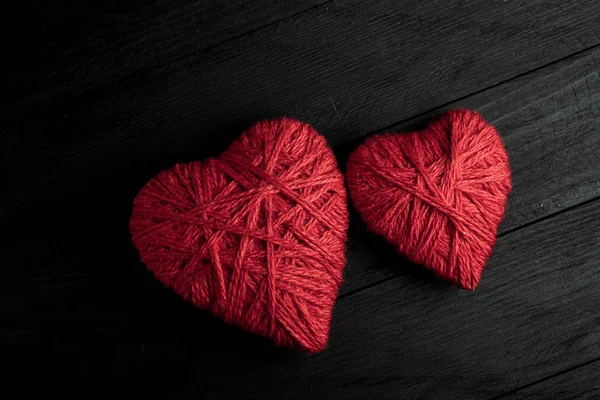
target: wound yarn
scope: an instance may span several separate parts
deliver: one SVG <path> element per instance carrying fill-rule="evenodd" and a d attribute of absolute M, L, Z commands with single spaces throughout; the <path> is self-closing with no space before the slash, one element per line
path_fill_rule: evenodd
<path fill-rule="evenodd" d="M 259 122 L 246 131 L 217 158 L 180 164 L 161 172 L 141 189 L 135 199 L 130 224 L 132 239 L 142 261 L 160 282 L 197 307 L 208 310 L 227 323 L 273 340 L 276 345 L 312 352 L 324 350 L 328 339 L 331 316 L 345 264 L 345 244 L 348 226 L 347 198 L 343 178 L 335 158 L 325 139 L 308 124 L 287 118 Z"/>
<path fill-rule="evenodd" d="M 440 277 L 466 289 L 475 289 L 496 240 L 497 229 L 503 217 L 508 195 L 511 189 L 511 174 L 507 154 L 497 131 L 476 112 L 462 109 L 447 112 L 422 131 L 402 134 L 386 134 L 372 137 L 352 153 L 347 164 L 347 181 L 352 202 L 369 229 L 394 245 L 399 252 L 413 262 L 424 266 Z"/>

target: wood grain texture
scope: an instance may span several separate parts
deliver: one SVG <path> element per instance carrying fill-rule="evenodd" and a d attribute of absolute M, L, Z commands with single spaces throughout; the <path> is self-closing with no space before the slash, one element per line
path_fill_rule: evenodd
<path fill-rule="evenodd" d="M 60 192 L 62 183 L 98 178 L 99 173 L 116 175 L 154 159 L 164 161 L 163 168 L 173 159 L 197 158 L 217 151 L 239 133 L 239 128 L 259 118 L 286 115 L 311 122 L 334 146 L 385 127 L 596 44 L 600 43 L 600 3 L 593 0 L 570 2 L 541 0 L 522 2 L 405 1 L 355 1 L 330 3 L 224 44 L 145 73 L 141 73 L 110 85 L 63 98 L 49 94 L 26 107 L 12 108 L 10 121 L 5 132 L 8 141 L 16 143 L 0 154 L 0 166 L 11 171 L 6 187 L 6 207 L 25 207 L 33 199 L 43 197 L 43 191 Z M 53 152 L 44 151 L 50 142 Z"/>
<path fill-rule="evenodd" d="M 326 352 L 312 357 L 260 360 L 251 355 L 229 355 L 221 349 L 215 349 L 217 361 L 197 361 L 192 380 L 196 386 L 196 395 L 203 393 L 209 398 L 223 396 L 257 398 L 288 394 L 288 398 L 342 398 L 488 399 L 600 356 L 600 292 L 596 289 L 600 283 L 600 229 L 597 222 L 600 217 L 600 200 L 512 233 L 500 239 L 491 261 L 488 275 L 475 292 L 461 291 L 412 275 L 402 276 L 340 300 L 335 310 L 330 345 Z M 590 380 L 580 390 L 592 390 Z"/>
<path fill-rule="evenodd" d="M 598 72 L 600 49 L 593 49 L 578 56 L 540 70 L 448 106 L 476 108 L 499 128 L 509 152 L 513 173 L 513 190 L 500 234 L 593 198 L 600 194 L 600 184 L 597 160 L 600 156 L 600 108 L 600 79 Z M 66 189 L 37 200 L 27 213 L 9 214 L 2 226 L 11 232 L 0 272 L 14 272 L 19 269 L 36 270 L 35 275 L 44 276 L 52 265 L 60 262 L 67 271 L 80 271 L 80 265 L 89 263 L 85 255 L 90 252 L 117 259 L 131 250 L 126 228 L 132 199 L 137 189 L 163 165 L 169 163 L 164 159 L 147 159 L 140 165 L 124 164 L 129 168 L 116 175 L 101 176 L 105 173 L 84 164 L 76 172 L 83 183 L 75 185 L 68 181 L 62 182 Z M 357 215 L 353 213 L 345 279 L 341 294 L 345 295 L 397 274 L 415 274 L 417 270 L 380 239 L 368 233 Z M 392 128 L 398 131 L 416 128 L 429 118 L 429 114 Z M 335 148 L 341 162 L 363 139 Z M 91 261 L 90 267 L 101 264 L 101 258 Z M 74 257 L 66 262 L 64 254 L 70 254 Z M 103 232 L 114 232 L 113 236 L 105 237 Z"/>
<path fill-rule="evenodd" d="M 129 74 L 164 64 L 307 10 L 323 2 L 316 0 L 295 0 L 291 1 L 271 0 L 254 1 L 250 0 L 217 2 L 208 0 L 154 1 L 147 0 L 90 2 L 73 0 L 58 4 L 26 0 L 15 4 L 3 27 L 11 61 L 4 73 L 11 76 L 3 90 L 11 98 L 11 102 L 26 105 L 35 100 L 68 96 L 113 82 Z"/>
<path fill-rule="evenodd" d="M 519 225 L 541 217 L 530 210 L 530 218 L 516 221 L 499 241 L 480 288 L 474 293 L 459 291 L 405 262 L 379 239 L 366 233 L 354 215 L 345 286 L 335 314 L 330 350 L 314 359 L 270 349 L 270 344 L 222 324 L 214 318 L 187 305 L 156 283 L 140 264 L 129 240 L 126 227 L 130 205 L 121 198 L 132 198 L 137 187 L 127 177 L 99 187 L 83 186 L 75 197 L 62 199 L 50 213 L 46 207 L 15 219 L 10 229 L 14 237 L 1 255 L 3 268 L 0 299 L 12 346 L 21 349 L 14 358 L 36 349 L 47 361 L 60 356 L 74 380 L 108 380 L 107 386 L 143 384 L 151 377 L 161 383 L 156 391 L 168 390 L 171 381 L 190 383 L 200 395 L 210 388 L 215 397 L 223 395 L 256 397 L 285 393 L 291 398 L 321 394 L 326 397 L 352 398 L 377 393 L 414 398 L 485 398 L 516 388 L 598 355 L 593 307 L 597 307 L 598 239 L 598 201 L 514 232 Z M 564 208 L 593 197 L 596 189 L 594 166 L 596 129 L 594 107 L 597 49 L 461 101 L 464 106 L 479 104 L 492 113 L 492 121 L 507 121 L 512 129 L 500 129 L 508 143 L 513 135 L 520 144 L 533 132 L 552 132 L 537 136 L 534 147 L 509 146 L 509 151 L 524 151 L 521 156 L 512 153 L 513 167 L 521 162 L 549 170 L 551 180 L 546 185 L 532 166 L 536 180 L 519 190 L 518 183 L 528 175 L 516 175 L 513 203 L 536 204 L 535 195 L 547 196 L 546 187 L 565 195 Z M 552 162 L 572 144 L 547 123 L 562 115 L 579 136 L 574 142 L 576 156 L 563 157 L 561 164 Z M 348 296 L 351 291 L 399 274 L 397 278 Z M 532 104 L 555 118 L 533 117 Z M 190 387 L 184 384 L 181 397 L 185 399 Z M 554 176 L 549 166 L 561 167 Z M 434 380 L 440 368 L 446 375 Z M 488 105 L 477 97 L 493 99 Z M 563 181 L 563 188 L 550 184 Z"/>
<path fill-rule="evenodd" d="M 600 357 L 599 292 L 600 238 L 599 123 L 600 3 L 593 1 L 368 1 L 296 2 L 225 2 L 222 8 L 205 1 L 155 2 L 139 1 L 92 6 L 76 1 L 66 8 L 43 5 L 30 15 L 47 15 L 48 24 L 36 25 L 18 13 L 4 25 L 18 34 L 31 34 L 22 45 L 15 42 L 6 87 L 12 104 L 5 108 L 0 161 L 3 183 L 0 199 L 0 225 L 4 240 L 0 260 L 0 351 L 6 383 L 16 383 L 21 393 L 27 389 L 90 390 L 156 398 L 427 398 L 460 399 L 553 394 L 559 384 L 582 396 L 597 390 L 587 375 L 594 363 L 582 367 L 580 376 L 573 367 Z M 334 317 L 330 349 L 316 357 L 288 353 L 190 306 L 158 284 L 141 263 L 130 241 L 127 227 L 133 196 L 146 180 L 174 162 L 215 155 L 256 118 L 290 115 L 310 122 L 330 140 L 341 163 L 365 135 L 378 131 L 415 129 L 443 109 L 462 106 L 477 109 L 500 130 L 510 153 L 515 184 L 500 239 L 477 292 L 459 291 L 403 260 L 380 239 L 367 233 L 357 216 L 353 214 L 345 283 Z M 248 29 L 254 32 L 231 40 Z"/>
<path fill-rule="evenodd" d="M 595 361 L 573 369 L 559 375 L 532 385 L 505 396 L 501 396 L 496 399 L 511 400 L 523 399 L 534 400 L 548 399 L 559 400 L 591 400 L 600 398 L 600 361 Z"/>
<path fill-rule="evenodd" d="M 478 109 L 500 132 L 508 152 L 513 176 L 513 186 L 504 220 L 499 230 L 500 235 L 519 227 L 594 198 L 600 196 L 600 174 L 598 168 L 600 153 L 600 49 L 596 48 L 577 56 L 531 73 L 463 100 L 448 105 L 443 109 L 467 108 Z M 341 294 L 350 293 L 397 274 L 413 273 L 413 266 L 400 257 L 396 256 L 393 249 L 368 233 L 357 214 L 353 214 L 348 255 L 349 262 Z M 442 110 L 437 110 L 388 129 L 393 132 L 403 132 L 418 129 Z M 347 156 L 362 140 L 343 145 L 336 151 L 343 165 Z M 378 247 L 379 251 L 373 253 L 370 249 Z M 397 268 L 384 266 L 397 264 Z M 486 280 L 486 270 L 482 279 Z"/>

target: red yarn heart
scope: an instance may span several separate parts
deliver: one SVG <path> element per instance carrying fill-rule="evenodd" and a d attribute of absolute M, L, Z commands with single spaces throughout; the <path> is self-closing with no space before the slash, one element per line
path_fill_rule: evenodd
<path fill-rule="evenodd" d="M 226 322 L 271 339 L 278 345 L 314 352 L 324 349 L 328 338 L 331 315 L 345 264 L 345 243 L 348 225 L 347 199 L 342 175 L 332 152 L 324 139 L 309 125 L 290 119 L 259 122 L 244 133 L 217 158 L 177 165 L 153 178 L 142 188 L 135 200 L 130 225 L 133 242 L 143 261 L 159 281 L 201 309 L 207 309 Z"/>
<path fill-rule="evenodd" d="M 496 130 L 477 113 L 467 110 L 449 111 L 421 132 L 375 136 L 369 139 L 351 154 L 347 168 L 347 180 L 353 204 L 371 231 L 385 238 L 414 263 L 422 264 L 439 276 L 467 289 L 474 289 L 479 283 L 482 271 L 495 243 L 497 229 L 503 217 L 508 194 L 512 188 L 508 158 L 501 139 Z"/>

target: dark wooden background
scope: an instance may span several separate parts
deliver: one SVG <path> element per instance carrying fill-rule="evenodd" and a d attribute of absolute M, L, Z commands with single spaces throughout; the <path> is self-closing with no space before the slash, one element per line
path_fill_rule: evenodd
<path fill-rule="evenodd" d="M 2 383 L 33 390 L 136 396 L 150 398 L 270 398 L 575 399 L 600 397 L 600 3 L 596 0 L 415 0 L 297 1 L 132 0 L 37 2 L 26 0 L 5 7 L 3 14 L 3 98 L 0 153 L 2 249 L 0 253 L 0 324 Z M 356 214 L 352 216 L 345 281 L 334 313 L 329 348 L 320 355 L 293 354 L 223 323 L 187 304 L 155 282 L 139 261 L 127 231 L 133 196 L 147 179 L 176 162 L 216 155 L 249 124 L 258 119 L 285 115 L 309 122 L 329 140 L 342 166 L 350 151 L 371 133 L 417 129 L 432 116 L 458 106 L 477 109 L 501 132 L 511 159 L 514 187 L 496 247 L 477 291 L 463 291 L 438 280 L 401 258 L 379 238 L 367 233 Z"/>

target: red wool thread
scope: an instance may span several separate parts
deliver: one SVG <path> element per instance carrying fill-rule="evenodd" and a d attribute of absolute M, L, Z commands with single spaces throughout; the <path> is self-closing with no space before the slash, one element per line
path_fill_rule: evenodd
<path fill-rule="evenodd" d="M 335 158 L 325 139 L 309 125 L 290 119 L 258 122 L 239 137 L 217 158 L 176 165 L 172 168 L 161 172 L 141 189 L 135 200 L 130 225 L 132 240 L 142 260 L 160 282 L 197 307 L 208 310 L 226 322 L 271 339 L 278 345 L 315 353 L 324 349 L 328 339 L 331 316 L 345 264 L 345 243 L 348 226 L 347 198 L 343 178 Z"/>
<path fill-rule="evenodd" d="M 511 176 L 507 153 L 498 132 L 476 112 L 465 110 L 449 111 L 422 131 L 403 134 L 386 134 L 370 138 L 352 153 L 347 164 L 347 180 L 352 201 L 368 228 L 394 245 L 400 253 L 415 263 L 423 265 L 442 278 L 448 280 L 465 289 L 475 289 L 496 240 L 497 229 L 503 217 L 508 195 L 511 189 Z"/>

